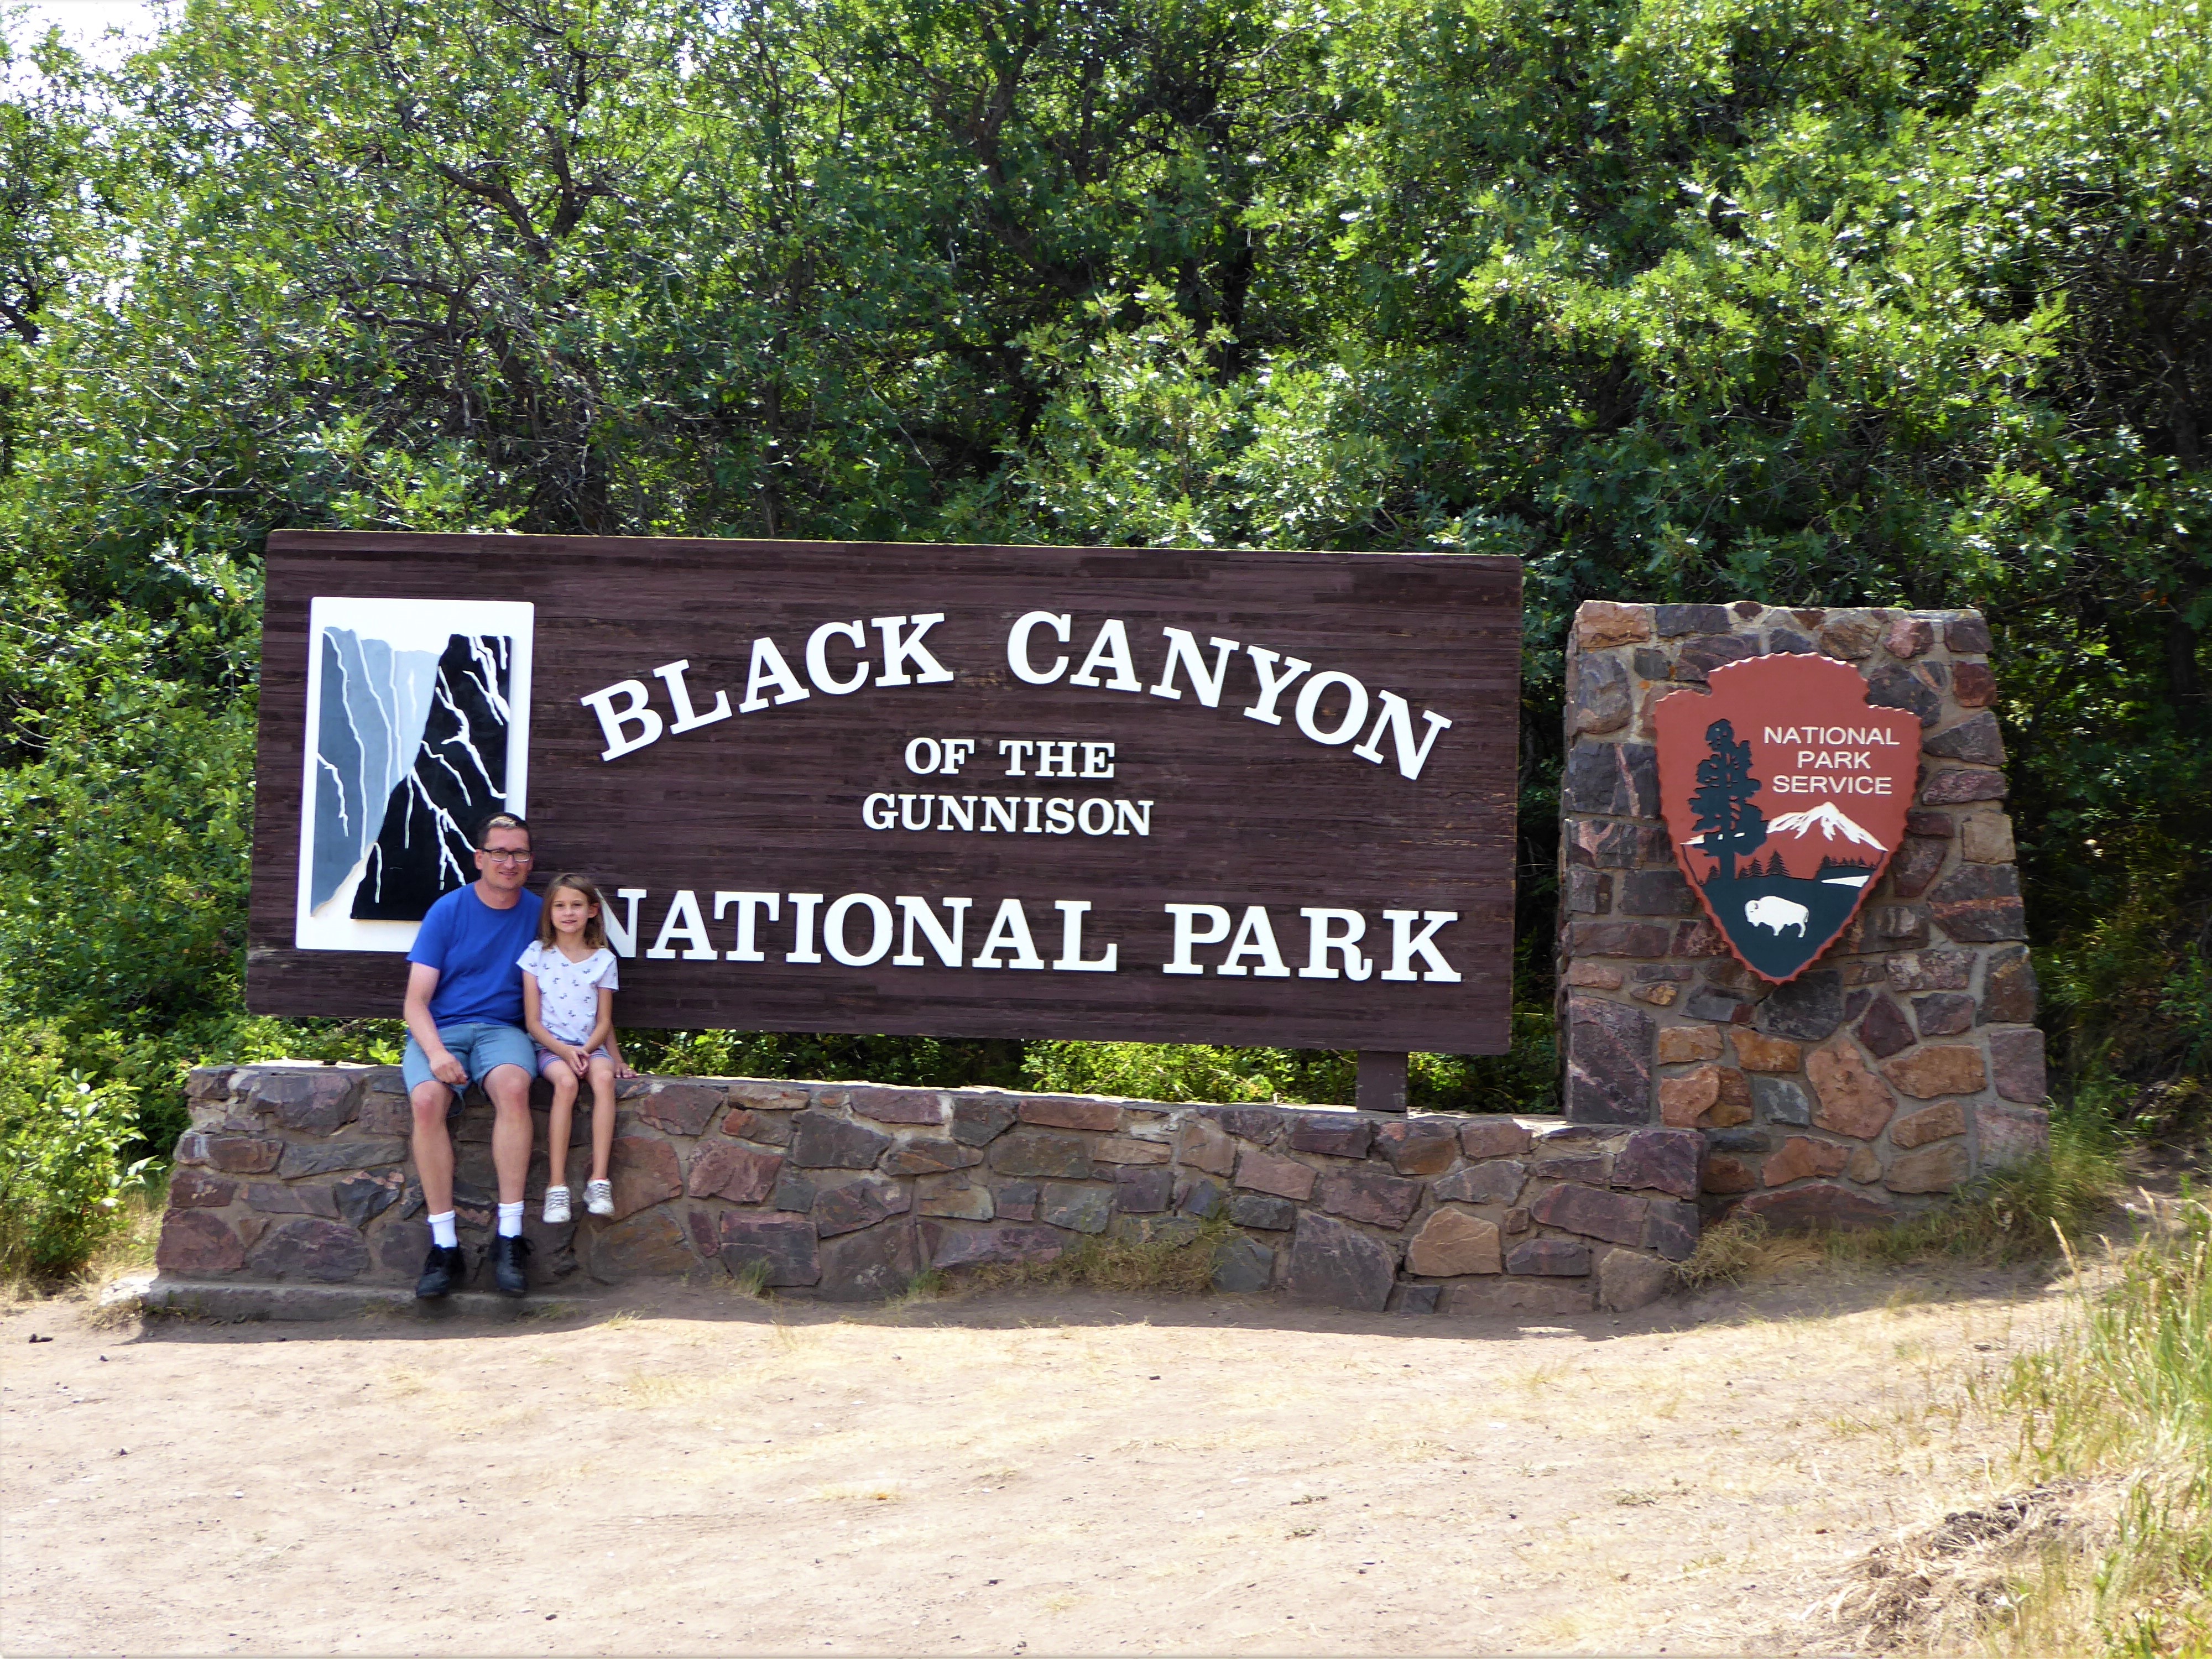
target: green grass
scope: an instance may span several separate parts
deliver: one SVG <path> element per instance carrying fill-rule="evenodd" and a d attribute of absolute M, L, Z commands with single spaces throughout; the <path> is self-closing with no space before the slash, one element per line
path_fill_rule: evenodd
<path fill-rule="evenodd" d="M 2023 1466 L 2039 1480 L 2100 1481 L 2116 1486 L 2116 1511 L 2109 1538 L 2076 1560 L 2051 1563 L 2024 1592 L 2009 1628 L 2014 1652 L 2100 1651 L 2116 1656 L 2212 1655 L 2212 1206 L 2185 1195 L 2166 1227 L 2124 1252 L 2106 1284 L 2077 1273 L 2076 1308 L 2052 1343 L 2014 1359 L 2001 1387 L 2000 1404 L 2020 1415 Z"/>
<path fill-rule="evenodd" d="M 1830 1258 L 1840 1263 L 1904 1264 L 1949 1259 L 1990 1262 L 2027 1261 L 2051 1258 L 2060 1253 L 2060 1237 L 2084 1237 L 2102 1224 L 2121 1185 L 2117 1142 L 2101 1121 L 2054 1115 L 2048 1155 L 1979 1179 L 1951 1200 L 1894 1227 L 1826 1234 L 1823 1242 Z"/>
<path fill-rule="evenodd" d="M 770 1265 L 765 1261 L 750 1261 L 732 1270 L 728 1285 L 734 1294 L 750 1299 L 763 1299 L 769 1293 L 769 1283 L 772 1272 Z"/>
<path fill-rule="evenodd" d="M 1740 1215 L 1704 1231 L 1694 1252 L 1675 1270 L 1678 1282 L 1694 1291 L 1822 1258 L 1837 1266 L 1904 1266 L 1943 1262 L 2013 1263 L 2056 1258 L 2065 1238 L 2086 1237 L 2103 1224 L 2121 1187 L 2117 1138 L 2100 1118 L 2055 1118 L 2048 1155 L 1981 1179 L 1946 1201 L 1889 1228 L 1779 1232 L 1759 1217 Z"/>

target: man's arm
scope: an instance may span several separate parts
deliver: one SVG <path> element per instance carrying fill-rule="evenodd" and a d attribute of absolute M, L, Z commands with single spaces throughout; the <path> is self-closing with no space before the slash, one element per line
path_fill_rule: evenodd
<path fill-rule="evenodd" d="M 430 1063 L 433 1074 L 441 1082 L 456 1090 L 465 1088 L 470 1081 L 466 1070 L 442 1043 L 428 1007 L 441 977 L 441 969 L 421 963 L 411 963 L 404 1006 L 404 1017 L 406 1025 Z"/>

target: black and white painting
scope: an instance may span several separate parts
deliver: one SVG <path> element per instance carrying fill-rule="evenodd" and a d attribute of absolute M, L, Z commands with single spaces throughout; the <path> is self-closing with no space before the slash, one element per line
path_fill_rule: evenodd
<path fill-rule="evenodd" d="M 489 812 L 526 811 L 531 648 L 534 607 L 528 602 L 322 598 L 312 601 L 296 945 L 301 949 L 406 951 L 422 918 L 436 898 L 473 878 L 472 831 Z"/>

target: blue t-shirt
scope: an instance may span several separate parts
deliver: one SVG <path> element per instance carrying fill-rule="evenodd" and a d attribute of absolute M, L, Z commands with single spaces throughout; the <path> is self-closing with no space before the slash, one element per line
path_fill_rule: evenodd
<path fill-rule="evenodd" d="M 516 961 L 537 934 L 543 901 L 538 895 L 524 890 L 513 908 L 501 911 L 484 905 L 471 884 L 446 895 L 432 904 L 409 954 L 409 961 L 438 969 L 441 977 L 428 1005 L 431 1018 L 438 1026 L 484 1021 L 520 1027 L 524 1019 L 521 975 Z"/>

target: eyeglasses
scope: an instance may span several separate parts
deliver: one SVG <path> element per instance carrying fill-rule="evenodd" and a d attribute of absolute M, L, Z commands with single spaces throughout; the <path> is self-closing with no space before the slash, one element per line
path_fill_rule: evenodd
<path fill-rule="evenodd" d="M 479 855 L 489 861 L 500 864 L 520 864 L 532 862 L 533 855 L 529 850 L 515 851 L 500 849 L 479 848 Z"/>

